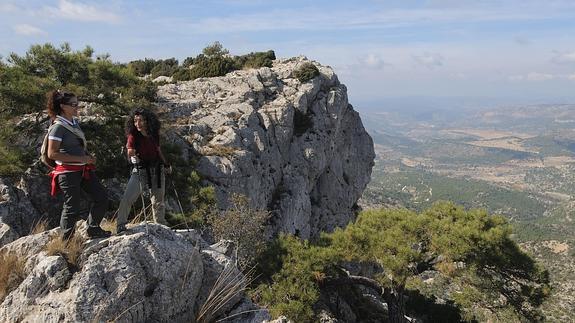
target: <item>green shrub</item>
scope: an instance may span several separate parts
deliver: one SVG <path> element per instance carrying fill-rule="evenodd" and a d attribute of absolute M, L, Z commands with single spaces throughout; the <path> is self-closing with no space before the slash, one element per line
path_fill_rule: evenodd
<path fill-rule="evenodd" d="M 0 176 L 10 176 L 22 173 L 25 169 L 25 161 L 26 163 L 25 153 L 20 149 L 12 145 L 14 138 L 17 134 L 15 130 L 6 126 L 4 121 L 0 127 Z"/>
<path fill-rule="evenodd" d="M 187 81 L 192 80 L 191 72 L 189 68 L 185 67 L 181 67 L 177 69 L 172 76 L 173 77 L 173 81 Z"/>
<path fill-rule="evenodd" d="M 175 58 L 171 58 L 171 59 L 162 60 L 156 65 L 152 68 L 151 72 L 152 78 L 155 78 L 159 76 L 172 76 L 178 69 L 178 62 Z"/>
<path fill-rule="evenodd" d="M 488 321 L 503 317 L 505 321 L 538 321 L 542 319 L 539 307 L 549 294 L 549 274 L 510 239 L 510 228 L 505 219 L 499 216 L 491 216 L 482 210 L 466 210 L 451 203 L 440 202 L 419 214 L 406 210 L 379 209 L 362 212 L 355 222 L 330 234 L 324 234 L 315 246 L 292 237 L 281 236 L 278 243 L 272 245 L 275 249 L 276 259 L 268 260 L 269 266 L 262 266 L 261 273 L 268 276 L 275 270 L 267 284 L 261 284 L 257 289 L 262 303 L 268 307 L 274 316 L 283 314 L 296 321 L 312 321 L 313 315 L 312 308 L 318 298 L 320 286 L 329 286 L 330 282 L 344 283 L 350 286 L 359 285 L 378 291 L 388 305 L 389 321 L 402 321 L 405 314 L 418 316 L 423 314 L 419 308 L 407 308 L 405 296 L 420 293 L 431 300 L 439 296 L 451 305 L 452 315 L 461 315 L 466 320 Z M 381 268 L 364 277 L 350 276 L 344 269 L 343 264 L 350 263 L 378 264 Z M 420 274 L 433 272 L 436 285 L 434 290 L 426 291 Z"/>
<path fill-rule="evenodd" d="M 219 41 L 215 41 L 215 42 L 205 47 L 202 51 L 203 56 L 210 58 L 215 57 L 220 57 L 225 56 L 229 54 L 229 51 L 223 47 L 223 46 Z"/>
<path fill-rule="evenodd" d="M 172 164 L 173 172 L 168 178 L 166 184 L 166 193 L 177 199 L 183 209 L 178 213 L 169 215 L 167 219 L 171 227 L 183 229 L 188 228 L 202 228 L 206 226 L 208 217 L 217 211 L 215 192 L 213 186 L 204 186 L 202 177 L 195 171 L 189 171 L 193 168 L 193 163 L 189 164 L 176 156 L 175 155 L 168 144 L 163 151 L 167 158 Z M 172 181 L 171 185 L 168 181 Z"/>
<path fill-rule="evenodd" d="M 217 41 L 203 49 L 202 53 L 195 57 L 187 57 L 181 66 L 173 72 L 173 77 L 175 81 L 189 81 L 197 78 L 222 76 L 232 71 L 245 68 L 250 68 L 271 67 L 276 58 L 273 50 L 262 52 L 253 52 L 249 54 L 233 57 L 229 55 L 229 51 L 224 47 Z"/>
<path fill-rule="evenodd" d="M 266 222 L 270 216 L 269 211 L 252 209 L 249 205 L 248 199 L 244 196 L 236 194 L 231 195 L 232 206 L 228 209 L 212 214 L 208 217 L 208 221 L 211 227 L 215 240 L 227 239 L 235 242 L 237 250 L 238 263 L 241 269 L 245 269 L 253 265 L 255 260 L 264 249 L 265 243 L 264 227 Z"/>
<path fill-rule="evenodd" d="M 255 52 L 245 55 L 235 57 L 236 65 L 240 68 L 253 68 L 268 67 L 272 67 L 273 62 L 276 58 L 274 50 L 270 50 L 265 52 Z"/>
<path fill-rule="evenodd" d="M 105 122 L 88 121 L 82 123 L 82 127 L 88 141 L 88 151 L 96 157 L 97 161 L 97 166 L 96 171 L 99 177 L 104 178 L 109 178 L 113 177 L 124 178 L 128 172 L 128 164 L 125 155 L 122 150 L 125 144 L 125 139 L 123 127 L 123 121 L 120 117 L 114 119 L 110 119 Z"/>
<path fill-rule="evenodd" d="M 319 76 L 320 73 L 318 69 L 313 63 L 309 62 L 304 62 L 300 67 L 293 72 L 293 76 L 299 80 L 302 83 L 308 82 L 317 76 Z"/>
<path fill-rule="evenodd" d="M 44 109 L 45 96 L 48 91 L 58 87 L 58 83 L 50 78 L 36 76 L 28 73 L 25 69 L 17 66 L 8 66 L 4 65 L 0 67 L 0 109 L 3 115 L 8 117 L 13 116 L 40 111 Z"/>
<path fill-rule="evenodd" d="M 187 57 L 182 63 L 182 67 L 184 68 L 188 68 L 195 63 L 195 58 L 191 57 Z"/>
<path fill-rule="evenodd" d="M 152 69 L 158 64 L 158 61 L 153 59 L 146 58 L 143 60 L 138 60 L 132 61 L 128 63 L 128 68 L 137 76 L 138 76 L 142 77 L 146 75 L 151 74 Z"/>
<path fill-rule="evenodd" d="M 151 103 L 157 101 L 157 85 L 152 82 L 138 80 L 133 82 L 128 87 L 121 89 L 123 104 L 127 107 L 127 111 L 137 107 L 145 107 L 149 108 L 153 107 Z"/>
<path fill-rule="evenodd" d="M 190 70 L 190 79 L 194 79 L 204 77 L 211 77 L 222 76 L 236 69 L 233 58 L 222 56 L 212 56 L 210 57 L 202 55 L 199 55 L 196 59 L 194 66 Z"/>
<path fill-rule="evenodd" d="M 43 45 L 32 45 L 23 57 L 14 53 L 10 54 L 8 59 L 13 65 L 22 69 L 26 74 L 39 77 L 50 78 L 65 86 L 69 83 L 84 85 L 88 82 L 88 72 L 87 67 L 91 60 L 91 56 L 94 50 L 89 47 L 82 51 L 73 52 L 68 43 L 63 43 L 59 49 L 48 43 Z"/>
<path fill-rule="evenodd" d="M 320 294 L 317 280 L 324 267 L 324 259 L 316 247 L 311 246 L 308 242 L 289 235 L 280 235 L 277 240 L 271 243 L 258 262 L 258 269 L 262 274 L 264 280 L 271 275 L 271 279 L 266 283 L 260 284 L 254 292 L 256 298 L 263 305 L 267 307 L 274 318 L 284 315 L 294 322 L 315 322 L 316 317 L 313 311 L 313 306 L 319 299 Z"/>
<path fill-rule="evenodd" d="M 18 174 L 23 172 L 25 168 L 22 160 L 22 156 L 21 152 L 17 149 L 8 146 L 3 143 L 0 143 L 0 176 L 10 176 Z"/>

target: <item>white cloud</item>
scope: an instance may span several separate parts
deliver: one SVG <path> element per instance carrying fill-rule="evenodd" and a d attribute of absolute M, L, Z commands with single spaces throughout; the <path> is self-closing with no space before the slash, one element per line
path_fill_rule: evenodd
<path fill-rule="evenodd" d="M 42 35 L 46 33 L 42 30 L 38 28 L 31 25 L 25 24 L 19 24 L 14 26 L 13 25 L 13 30 L 19 35 L 31 36 L 38 35 Z"/>
<path fill-rule="evenodd" d="M 552 80 L 557 79 L 566 78 L 566 76 L 562 75 L 556 75 L 547 73 L 531 72 L 525 75 L 518 75 L 510 76 L 508 79 L 511 81 L 524 81 L 539 82 Z"/>
<path fill-rule="evenodd" d="M 443 66 L 443 63 L 444 59 L 442 55 L 437 53 L 431 53 L 427 52 L 420 55 L 413 55 L 412 58 L 419 64 L 424 66 L 428 68 L 433 68 L 441 66 Z"/>
<path fill-rule="evenodd" d="M 527 74 L 526 79 L 528 81 L 544 81 L 551 80 L 556 78 L 556 76 L 552 74 L 542 73 L 535 72 L 531 72 Z"/>
<path fill-rule="evenodd" d="M 360 60 L 361 65 L 362 65 L 370 69 L 380 69 L 384 67 L 385 63 L 383 59 L 377 55 L 373 54 L 370 54 Z"/>
<path fill-rule="evenodd" d="M 451 76 L 452 78 L 458 80 L 464 80 L 468 79 L 468 75 L 464 73 L 459 72 L 461 73 L 457 73 L 451 74 Z"/>
<path fill-rule="evenodd" d="M 568 80 L 575 81 L 575 74 L 570 74 L 572 75 L 568 75 L 567 78 Z"/>
<path fill-rule="evenodd" d="M 573 52 L 555 52 L 555 53 L 554 57 L 550 60 L 554 63 L 559 64 L 570 64 L 575 63 L 575 51 L 571 51 Z"/>
<path fill-rule="evenodd" d="M 11 3 L 4 3 L 0 4 L 0 13 L 5 12 L 13 12 L 17 10 L 17 6 Z"/>
<path fill-rule="evenodd" d="M 359 6 L 353 9 L 347 8 L 336 8 L 332 9 L 309 7 L 297 9 L 280 9 L 257 12 L 248 14 L 214 15 L 210 17 L 198 19 L 192 22 L 170 18 L 162 22 L 180 28 L 188 28 L 199 33 L 211 32 L 226 33 L 232 30 L 237 32 L 273 30 L 342 30 L 409 27 L 414 26 L 422 27 L 450 23 L 461 24 L 497 22 L 505 22 L 528 21 L 559 18 L 569 16 L 572 6 L 567 6 L 565 10 L 551 8 L 513 5 L 503 6 L 499 4 L 491 6 L 473 6 L 466 2 L 466 6 L 450 6 L 443 8 L 436 8 L 432 6 L 405 9 L 395 8 L 387 8 L 383 5 L 363 9 Z"/>
<path fill-rule="evenodd" d="M 99 9 L 96 7 L 91 5 L 75 2 L 68 0 L 60 0 L 57 8 L 52 8 L 46 7 L 45 10 L 50 16 L 61 19 L 92 22 L 105 22 L 112 23 L 117 22 L 121 19 L 119 16 L 112 12 Z"/>

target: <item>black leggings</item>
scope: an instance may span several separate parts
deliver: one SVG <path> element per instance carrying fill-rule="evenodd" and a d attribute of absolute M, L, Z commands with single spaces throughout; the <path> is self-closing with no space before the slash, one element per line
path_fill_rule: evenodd
<path fill-rule="evenodd" d="M 101 221 L 104 216 L 108 206 L 108 199 L 107 192 L 97 177 L 94 171 L 90 171 L 90 179 L 83 179 L 81 170 L 78 172 L 71 172 L 58 175 L 58 183 L 64 194 L 64 203 L 60 221 L 60 228 L 64 238 L 69 238 L 73 235 L 76 222 L 81 218 L 81 208 L 82 190 L 90 197 L 90 207 L 87 221 L 89 228 L 94 227 L 98 227 Z"/>

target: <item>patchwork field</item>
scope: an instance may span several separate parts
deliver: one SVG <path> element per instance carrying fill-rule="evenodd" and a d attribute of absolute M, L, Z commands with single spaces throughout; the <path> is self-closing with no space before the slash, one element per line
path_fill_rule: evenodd
<path fill-rule="evenodd" d="M 575 106 L 547 106 L 537 108 L 519 108 L 506 111 L 484 111 L 467 119 L 453 120 L 446 126 L 428 121 L 420 122 L 401 121 L 401 116 L 387 114 L 394 122 L 373 118 L 369 131 L 374 139 L 377 158 L 372 175 L 372 179 L 361 200 L 362 207 L 405 207 L 416 210 L 423 210 L 437 200 L 450 200 L 469 208 L 484 208 L 492 213 L 505 215 L 514 226 L 515 237 L 524 249 L 533 254 L 550 270 L 554 288 L 552 298 L 543 306 L 550 322 L 572 322 L 571 314 L 575 307 L 575 187 L 575 133 L 568 119 L 575 114 Z M 377 119 L 381 126 L 375 126 Z"/>

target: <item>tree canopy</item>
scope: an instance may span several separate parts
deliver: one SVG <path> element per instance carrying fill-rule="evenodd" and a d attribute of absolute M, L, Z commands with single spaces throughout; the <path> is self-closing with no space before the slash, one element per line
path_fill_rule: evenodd
<path fill-rule="evenodd" d="M 280 238 L 284 247 L 280 253 L 281 269 L 274 274 L 270 287 L 264 288 L 263 299 L 271 305 L 272 311 L 277 307 L 284 311 L 293 311 L 297 317 L 293 319 L 305 321 L 311 319 L 310 308 L 318 298 L 322 286 L 334 284 L 362 285 L 377 291 L 388 305 L 388 319 L 393 322 L 405 322 L 405 316 L 422 314 L 409 307 L 410 297 L 414 291 L 432 300 L 440 299 L 453 305 L 461 314 L 461 319 L 484 321 L 492 319 L 503 321 L 519 320 L 538 321 L 542 318 L 538 307 L 549 293 L 549 275 L 531 257 L 524 253 L 510 237 L 511 231 L 509 224 L 503 217 L 490 215 L 484 210 L 467 210 L 448 202 L 440 202 L 419 214 L 405 209 L 382 209 L 362 212 L 356 221 L 345 228 L 323 235 L 320 241 L 314 245 L 286 237 Z M 345 268 L 345 263 L 355 262 L 379 268 L 367 276 L 353 276 Z M 307 291 L 289 290 L 284 281 L 295 281 L 297 286 L 310 286 Z M 287 293 L 282 304 L 275 296 Z"/>

